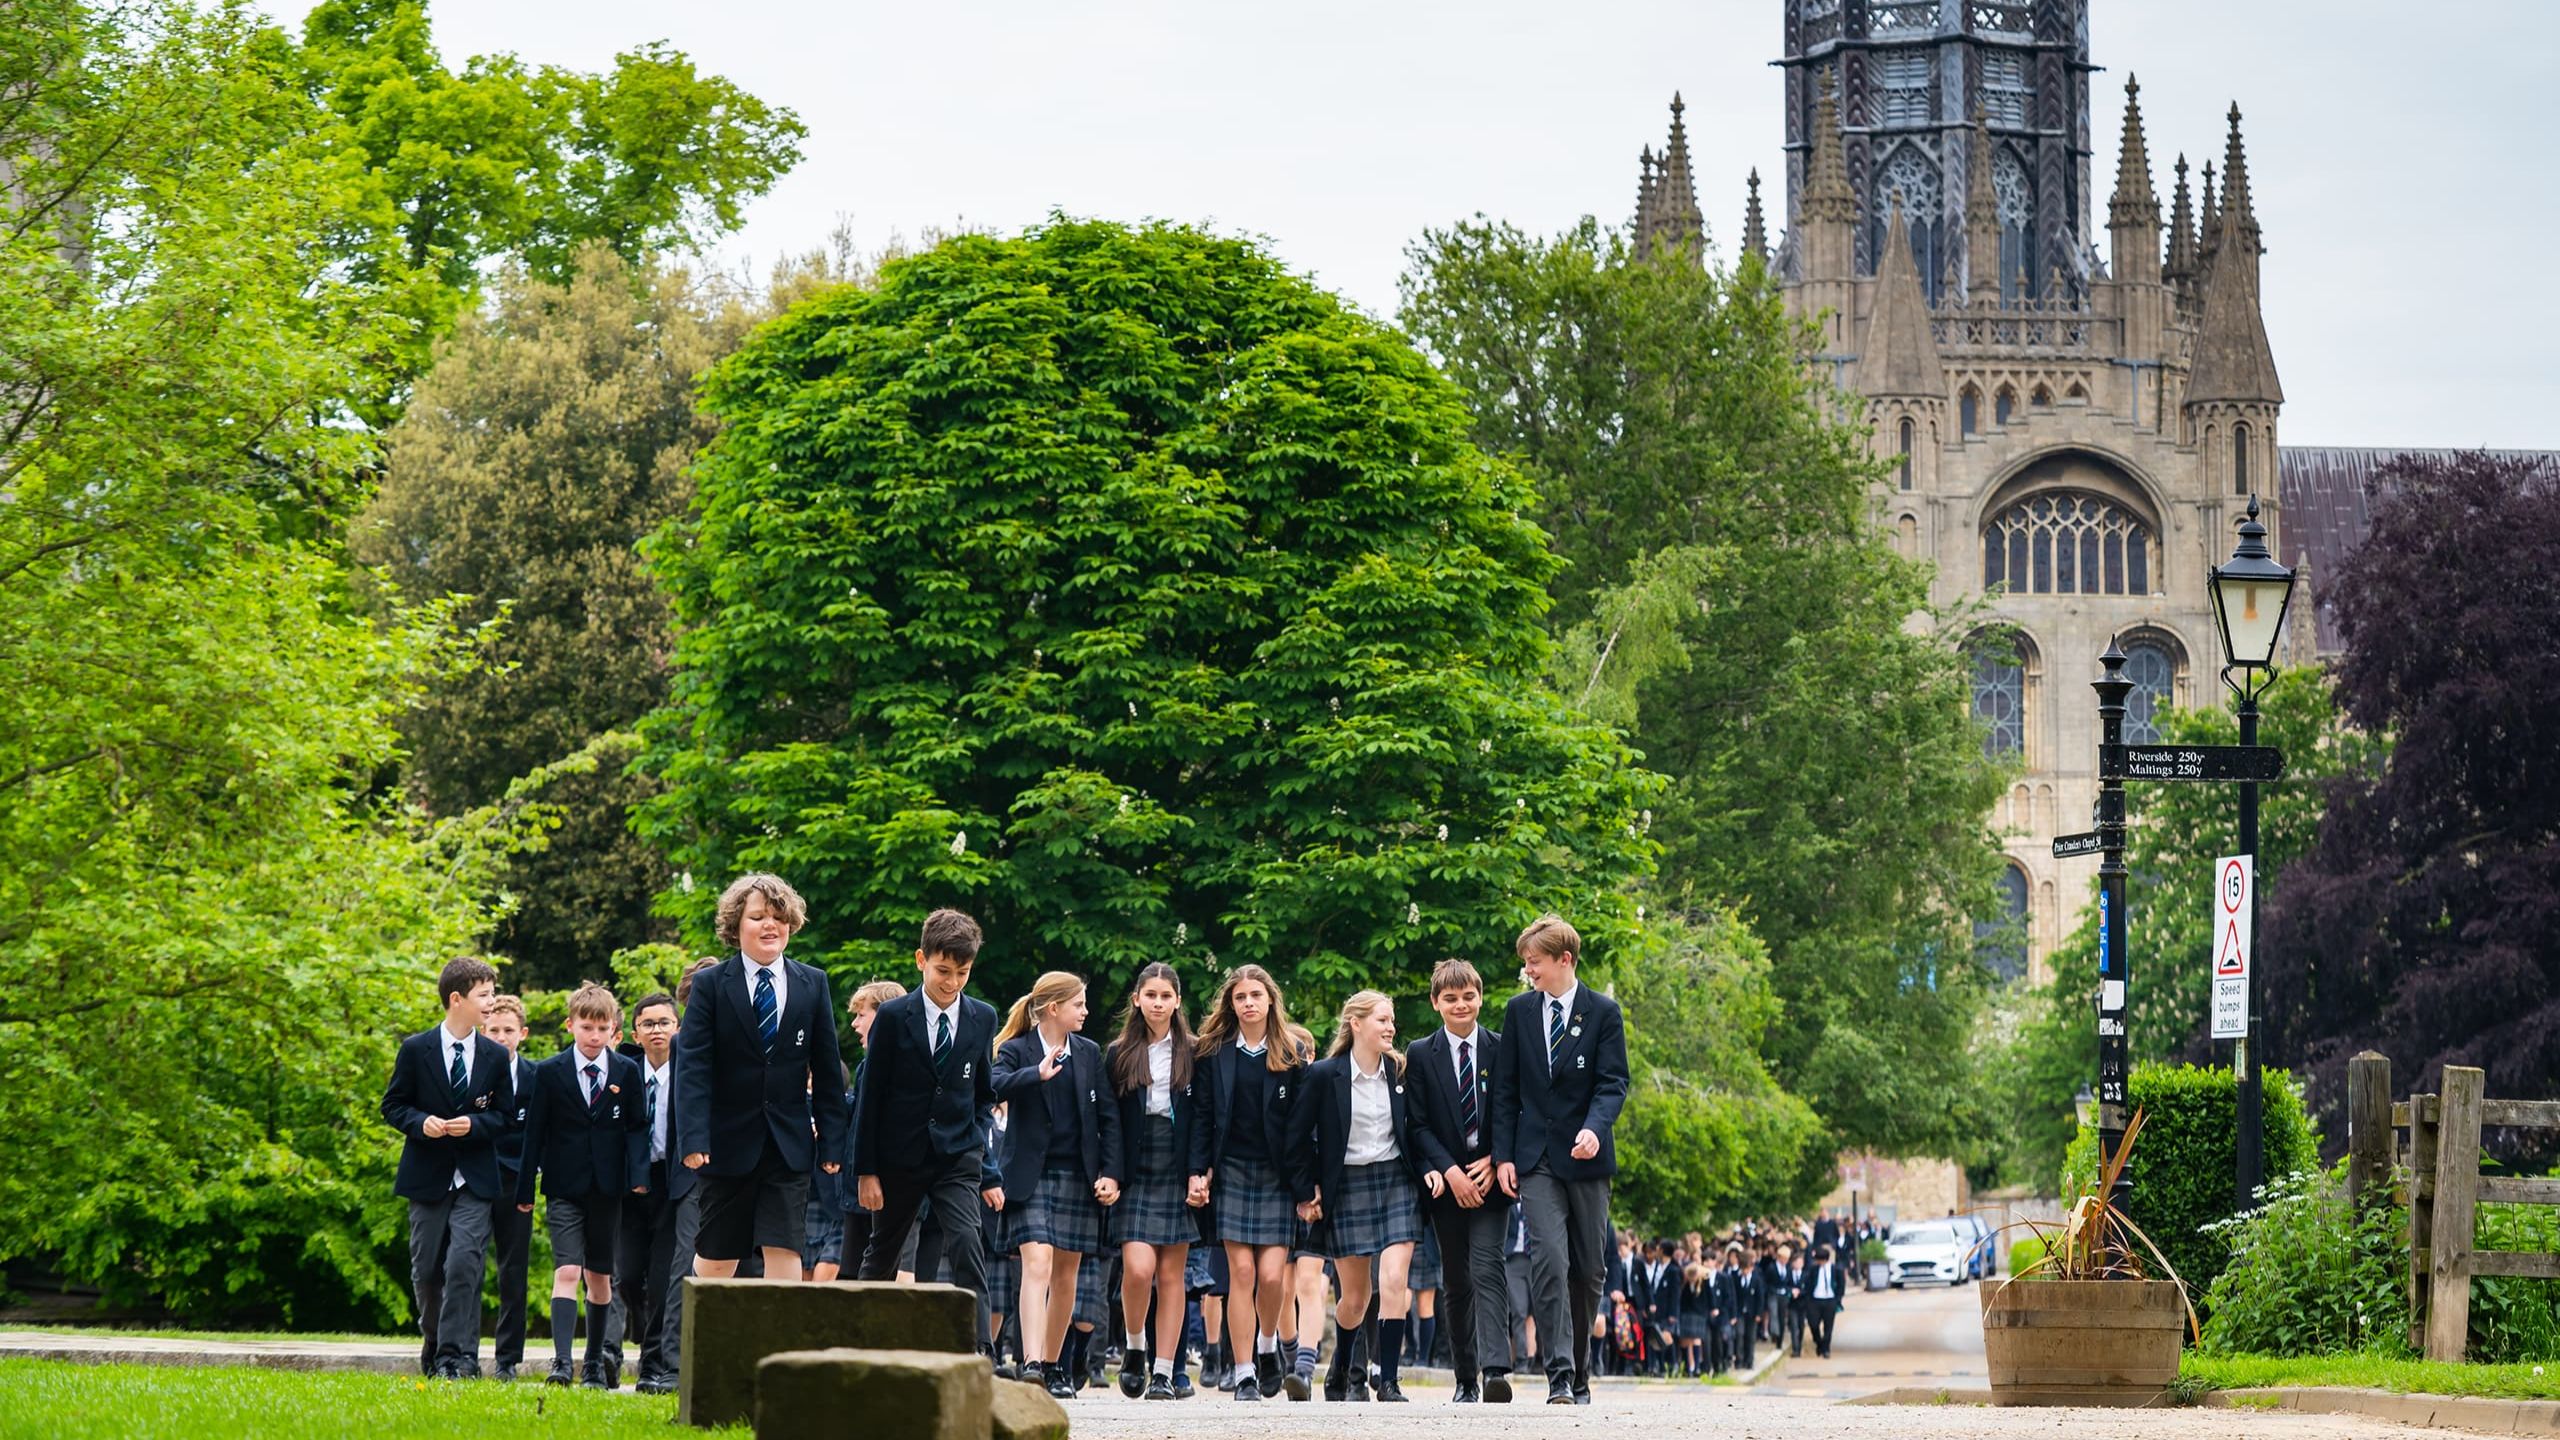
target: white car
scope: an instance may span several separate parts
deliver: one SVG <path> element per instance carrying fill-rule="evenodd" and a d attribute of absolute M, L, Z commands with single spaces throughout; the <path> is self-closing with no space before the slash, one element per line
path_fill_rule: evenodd
<path fill-rule="evenodd" d="M 1912 1222 L 1895 1227 L 1886 1247 L 1891 1286 L 1899 1288 L 1908 1283 L 1942 1283 L 1957 1286 L 1974 1277 L 1980 1240 L 1972 1225 L 1950 1220 Z"/>

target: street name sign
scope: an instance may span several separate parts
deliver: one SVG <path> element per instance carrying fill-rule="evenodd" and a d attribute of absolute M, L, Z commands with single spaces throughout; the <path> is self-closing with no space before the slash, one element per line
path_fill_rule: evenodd
<path fill-rule="evenodd" d="M 2212 908 L 2215 943 L 2211 977 L 2210 1019 L 2212 1039 L 2245 1039 L 2248 1034 L 2250 974 L 2253 937 L 2254 855 L 2227 856 L 2215 861 L 2215 882 Z"/>
<path fill-rule="evenodd" d="M 2103 847 L 2101 832 L 2091 831 L 2057 837 L 2051 842 L 2052 854 L 2055 858 L 2069 858 L 2099 853 Z"/>
<path fill-rule="evenodd" d="M 2101 780 L 2269 782 L 2280 779 L 2285 759 L 2279 747 L 2227 745 L 2195 746 L 2165 745 L 2100 746 L 2099 771 Z"/>

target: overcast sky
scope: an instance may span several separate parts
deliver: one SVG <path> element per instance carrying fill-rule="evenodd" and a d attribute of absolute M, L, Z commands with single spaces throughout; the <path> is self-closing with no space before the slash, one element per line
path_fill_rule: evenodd
<path fill-rule="evenodd" d="M 866 250 L 932 226 L 1022 227 L 1054 210 L 1115 219 L 1171 218 L 1265 236 L 1285 262 L 1380 316 L 1392 316 L 1404 249 L 1422 230 L 1480 211 L 1538 231 L 1631 213 L 1641 146 L 1662 141 L 1671 92 L 1684 91 L 1702 204 L 1718 245 L 1738 238 L 1745 171 L 1780 174 L 1780 0 L 1304 0 L 1252 5 L 1206 0 L 724 0 L 430 0 L 436 36 L 449 64 L 491 50 L 592 70 L 635 42 L 665 40 L 808 123 L 805 157 L 718 253 L 758 263 L 819 244 L 842 215 Z M 2266 318 L 2287 394 L 2286 444 L 2560 447 L 2560 286 L 2549 241 L 2560 225 L 2550 101 L 2560 64 L 2560 3 L 2507 0 L 2418 8 L 2392 0 L 2092 0 L 2100 247 L 2127 72 L 2138 73 L 2163 204 L 2173 156 L 2220 157 L 2225 107 L 2240 102 L 2265 243 Z M 264 0 L 298 26 L 303 0 Z"/>

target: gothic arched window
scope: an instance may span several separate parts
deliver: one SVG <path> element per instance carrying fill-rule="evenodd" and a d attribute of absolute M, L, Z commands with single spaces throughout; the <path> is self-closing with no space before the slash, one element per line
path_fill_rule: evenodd
<path fill-rule="evenodd" d="M 2003 297 L 2024 298 L 2033 293 L 2032 267 L 2029 263 L 2034 206 L 2033 184 L 2023 166 L 2006 146 L 1994 145 L 1993 161 L 1993 188 L 2001 235 L 2000 278 Z"/>
<path fill-rule="evenodd" d="M 1960 433 L 1966 437 L 1976 433 L 1979 427 L 1980 394 L 1974 387 L 1968 385 L 1961 393 L 1959 402 L 1960 422 Z"/>
<path fill-rule="evenodd" d="M 1915 442 L 1916 424 L 1911 418 L 1903 418 L 1899 425 L 1899 488 L 1906 491 L 1914 488 L 1912 456 Z"/>
<path fill-rule="evenodd" d="M 1993 759 L 2023 755 L 2025 734 L 2026 674 L 2022 653 L 2023 641 L 1984 635 L 1971 645 L 1972 716 L 1984 727 L 1984 754 Z"/>
<path fill-rule="evenodd" d="M 1872 228 L 1868 249 L 1877 259 L 1877 272 L 1882 273 L 1884 242 L 1893 209 L 1898 204 L 1906 226 L 1912 253 L 1925 291 L 1934 298 L 1946 267 L 1939 167 L 1933 157 L 1917 143 L 1904 142 L 1878 170 L 1874 186 L 1874 200 L 1868 211 Z"/>
<path fill-rule="evenodd" d="M 1977 953 L 1984 965 L 1997 981 L 2007 983 L 2019 980 L 2026 974 L 2028 957 L 2029 883 L 2023 870 L 2014 863 L 2004 866 L 1997 886 L 1997 915 L 1975 921 L 1974 932 Z"/>
<path fill-rule="evenodd" d="M 2156 744 L 2162 742 L 2157 722 L 2161 710 L 2175 705 L 2175 687 L 2180 665 L 2177 651 L 2168 639 L 2153 633 L 2125 639 L 2123 647 L 2126 658 L 2125 675 L 2135 685 L 2127 700 L 2127 711 L 2123 727 L 2125 744 Z"/>
<path fill-rule="evenodd" d="M 2006 586 L 2010 593 L 2139 595 L 2150 593 L 2149 528 L 2124 508 L 2101 496 L 2073 491 L 2046 491 L 2031 495 L 1995 515 L 1984 529 L 1984 587 Z"/>
<path fill-rule="evenodd" d="M 2250 492 L 2249 458 L 2250 427 L 2242 422 L 2234 427 L 2232 442 L 2232 451 L 2234 484 L 2233 495 L 2246 495 Z"/>
<path fill-rule="evenodd" d="M 2004 385 L 1995 396 L 1995 423 L 2004 427 L 2009 421 L 2015 408 L 2015 393 L 2008 387 Z"/>

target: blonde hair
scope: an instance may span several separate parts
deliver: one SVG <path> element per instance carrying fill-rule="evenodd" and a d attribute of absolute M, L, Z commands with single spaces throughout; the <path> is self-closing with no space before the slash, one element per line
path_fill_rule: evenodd
<path fill-rule="evenodd" d="M 1237 1042 L 1239 1029 L 1231 995 L 1238 984 L 1249 982 L 1263 986 L 1268 997 L 1265 1030 L 1265 1064 L 1267 1071 L 1279 1073 L 1302 1066 L 1314 1058 L 1313 1035 L 1288 1019 L 1281 988 L 1267 970 L 1255 963 L 1238 965 L 1227 974 L 1198 1033 L 1198 1053 L 1204 1057 L 1223 1046 Z"/>
<path fill-rule="evenodd" d="M 525 1008 L 520 997 L 513 995 L 500 995 L 495 997 L 488 1008 L 488 1015 L 492 1019 L 501 1014 L 511 1014 L 520 1029 L 527 1025 Z"/>
<path fill-rule="evenodd" d="M 1524 958 L 1534 954 L 1544 958 L 1571 957 L 1577 964 L 1582 953 L 1582 940 L 1574 928 L 1558 914 L 1550 912 L 1537 918 L 1518 935 L 1515 946 L 1516 953 Z"/>
<path fill-rule="evenodd" d="M 1051 971 L 1039 975 L 1029 994 L 1015 1001 L 993 1043 L 999 1047 L 1011 1039 L 1026 1033 L 1036 1021 L 1040 1013 L 1071 999 L 1086 989 L 1086 981 L 1071 972 Z"/>
<path fill-rule="evenodd" d="M 716 908 L 715 931 L 722 944 L 736 948 L 745 903 L 750 895 L 761 895 L 792 934 L 797 934 L 807 924 L 807 908 L 802 898 L 784 879 L 768 873 L 754 872 L 739 877 L 724 890 Z"/>
<path fill-rule="evenodd" d="M 847 1008 L 849 1014 L 858 1014 L 868 1010 L 875 1010 L 890 1001 L 903 997 L 907 992 L 903 985 L 893 980 L 874 980 L 859 987 L 848 997 Z"/>
<path fill-rule="evenodd" d="M 1355 1021 L 1364 1018 L 1382 1006 L 1392 1006 L 1391 998 L 1376 990 L 1364 990 L 1351 995 L 1342 1006 L 1327 1054 L 1328 1058 L 1344 1054 L 1352 1046 L 1352 1027 Z M 1399 1078 L 1403 1072 L 1403 1058 L 1400 1052 L 1388 1047 L 1383 1053 Z"/>
<path fill-rule="evenodd" d="M 585 982 L 573 993 L 567 1003 L 567 1015 L 570 1020 L 586 1019 L 606 1021 L 619 1027 L 620 1009 L 618 1000 L 608 988 L 594 982 Z"/>

